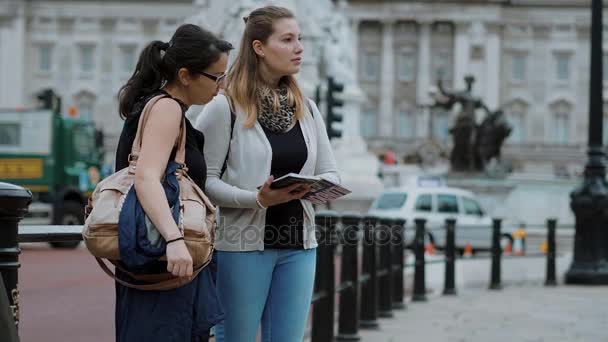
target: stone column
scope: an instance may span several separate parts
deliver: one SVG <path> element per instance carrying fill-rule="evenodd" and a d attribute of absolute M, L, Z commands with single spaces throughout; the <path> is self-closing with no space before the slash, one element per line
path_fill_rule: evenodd
<path fill-rule="evenodd" d="M 15 8 L 9 7 L 9 11 L 14 11 L 14 13 L 7 13 L 0 18 L 0 107 L 9 108 L 13 108 L 19 106 L 26 106 L 24 93 L 25 89 L 25 68 L 24 64 L 27 60 L 25 54 L 25 26 L 24 7 L 21 5 Z"/>
<path fill-rule="evenodd" d="M 469 73 L 470 51 L 471 47 L 469 33 L 470 23 L 456 22 L 455 27 L 456 35 L 455 33 L 454 64 L 454 74 L 453 85 L 454 89 L 462 89 L 466 86 L 463 78 Z"/>
<path fill-rule="evenodd" d="M 431 69 L 430 51 L 431 45 L 431 26 L 429 22 L 419 22 L 419 29 L 420 34 L 419 39 L 418 58 L 417 89 L 417 102 L 420 104 L 426 104 L 430 101 L 429 96 L 429 91 L 431 79 L 430 77 Z"/>
<path fill-rule="evenodd" d="M 431 26 L 430 22 L 419 22 L 419 30 L 417 68 L 416 85 L 417 85 L 416 96 L 418 117 L 417 124 L 417 130 L 422 137 L 426 136 L 428 137 L 432 135 L 430 131 L 431 112 L 428 106 L 432 101 L 429 95 L 429 91 L 431 87 L 431 62 L 430 58 L 431 40 Z"/>
<path fill-rule="evenodd" d="M 395 115 L 394 110 L 394 81 L 395 77 L 394 62 L 394 21 L 385 21 L 383 26 L 382 49 L 382 60 L 380 92 L 379 129 L 380 136 L 387 137 L 393 137 L 393 119 Z"/>
<path fill-rule="evenodd" d="M 344 93 L 345 97 L 343 128 L 343 138 L 350 140 L 356 140 L 356 144 L 363 143 L 360 132 L 360 117 L 361 105 L 363 102 L 363 95 L 362 91 L 358 85 L 358 74 L 357 70 L 358 60 L 357 58 L 358 54 L 359 27 L 360 21 L 353 19 L 350 23 L 350 29 L 352 30 L 351 39 L 351 47 L 349 47 L 353 57 L 352 62 L 354 67 L 352 71 L 352 76 L 356 84 L 346 84 Z M 354 141 L 349 142 L 353 143 Z"/>
<path fill-rule="evenodd" d="M 501 47 L 500 34 L 502 27 L 498 24 L 490 23 L 486 25 L 486 47 L 485 51 L 486 55 L 485 64 L 486 68 L 485 83 L 485 89 L 483 99 L 491 110 L 495 110 L 500 104 L 500 86 L 501 54 Z"/>
<path fill-rule="evenodd" d="M 356 19 L 352 18 L 350 21 L 350 28 L 352 32 L 352 42 L 351 40 L 352 47 L 351 51 L 353 52 L 352 59 L 354 67 L 359 65 L 359 33 L 360 23 L 361 23 L 360 19 Z M 357 66 L 352 72 L 358 84 L 359 78 L 359 70 Z"/>

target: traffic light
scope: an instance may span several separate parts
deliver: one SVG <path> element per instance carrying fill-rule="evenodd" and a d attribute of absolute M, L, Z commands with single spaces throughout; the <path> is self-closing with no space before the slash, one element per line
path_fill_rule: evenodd
<path fill-rule="evenodd" d="M 342 93 L 344 89 L 344 85 L 335 81 L 331 76 L 328 78 L 327 97 L 326 95 L 327 104 L 327 118 L 326 122 L 327 134 L 330 140 L 333 138 L 339 138 L 342 136 L 342 132 L 341 128 L 335 127 L 333 123 L 341 123 L 343 120 L 343 114 L 335 110 L 338 109 L 344 105 L 344 101 L 338 97 L 340 93 Z"/>
<path fill-rule="evenodd" d="M 61 98 L 51 89 L 46 89 L 37 94 L 37 98 L 40 104 L 40 108 L 45 109 L 49 109 L 58 114 L 61 110 Z"/>

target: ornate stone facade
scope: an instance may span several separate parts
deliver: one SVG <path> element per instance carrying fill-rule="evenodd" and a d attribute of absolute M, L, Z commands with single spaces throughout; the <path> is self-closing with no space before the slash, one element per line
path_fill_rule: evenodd
<path fill-rule="evenodd" d="M 518 171 L 552 173 L 561 176 L 572 176 L 581 170 L 585 159 L 588 114 L 590 5 L 588 1 L 517 0 L 455 1 L 427 0 L 378 1 L 350 0 L 347 13 L 357 33 L 359 62 L 358 67 L 359 80 L 367 99 L 362 106 L 362 132 L 371 149 L 381 154 L 387 145 L 401 156 L 414 154 L 432 138 L 447 150 L 452 146 L 447 130 L 452 124 L 458 109 L 448 113 L 429 108 L 430 98 L 438 73 L 453 89 L 463 89 L 465 75 L 472 74 L 476 80 L 473 92 L 493 109 L 502 106 L 514 130 L 503 151 L 503 155 Z M 608 81 L 608 71 L 603 80 Z"/>

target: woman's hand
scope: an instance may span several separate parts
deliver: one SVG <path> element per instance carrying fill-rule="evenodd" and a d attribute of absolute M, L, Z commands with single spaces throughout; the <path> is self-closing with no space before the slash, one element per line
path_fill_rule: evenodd
<path fill-rule="evenodd" d="M 167 244 L 166 249 L 167 267 L 167 271 L 171 273 L 175 276 L 182 277 L 191 277 L 193 273 L 193 263 L 192 258 L 187 248 L 184 240 L 179 240 Z"/>
<path fill-rule="evenodd" d="M 270 176 L 258 192 L 258 199 L 261 205 L 265 207 L 268 207 L 288 202 L 292 200 L 299 199 L 311 190 L 311 186 L 307 184 L 297 183 L 287 187 L 279 189 L 272 189 L 270 186 L 274 179 L 274 177 Z"/>

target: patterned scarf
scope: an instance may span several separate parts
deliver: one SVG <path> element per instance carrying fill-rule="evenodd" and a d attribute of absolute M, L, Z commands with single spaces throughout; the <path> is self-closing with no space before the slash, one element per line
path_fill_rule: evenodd
<path fill-rule="evenodd" d="M 263 87 L 258 92 L 258 120 L 260 124 L 269 130 L 274 133 L 281 133 L 287 131 L 292 126 L 294 118 L 295 106 L 288 104 L 287 91 L 286 87 L 282 87 L 276 90 L 276 94 L 278 95 L 280 104 L 278 113 L 274 111 L 273 91 L 267 87 Z"/>

